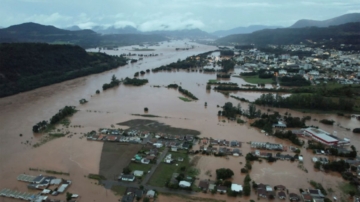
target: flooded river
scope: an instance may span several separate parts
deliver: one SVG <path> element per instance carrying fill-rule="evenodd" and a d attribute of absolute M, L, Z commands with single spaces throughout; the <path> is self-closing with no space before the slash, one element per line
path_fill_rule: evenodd
<path fill-rule="evenodd" d="M 133 77 L 134 73 L 143 70 L 155 68 L 193 55 L 217 49 L 216 47 L 201 45 L 186 41 L 171 41 L 152 47 L 156 51 L 133 51 L 133 47 L 121 47 L 117 50 L 106 50 L 106 54 L 117 55 L 124 53 L 148 54 L 154 53 L 160 56 L 146 57 L 141 61 L 103 73 L 80 78 L 41 88 L 31 91 L 0 99 L 0 167 L 0 189 L 7 188 L 27 192 L 26 183 L 17 182 L 16 177 L 22 173 L 36 175 L 41 173 L 29 170 L 29 168 L 37 168 L 69 172 L 71 176 L 61 176 L 74 182 L 68 191 L 81 195 L 81 201 L 116 201 L 118 197 L 86 178 L 87 173 L 99 173 L 99 165 L 102 146 L 102 142 L 89 142 L 84 138 L 80 138 L 82 134 L 103 127 L 110 127 L 114 124 L 136 118 L 130 114 L 142 114 L 145 106 L 149 109 L 149 114 L 165 117 L 154 119 L 176 127 L 180 127 L 198 130 L 202 136 L 218 139 L 238 140 L 244 142 L 252 141 L 279 142 L 280 140 L 266 136 L 255 129 L 250 127 L 246 124 L 241 125 L 234 123 L 220 122 L 217 113 L 220 109 L 217 105 L 222 106 L 226 102 L 240 103 L 243 108 L 247 108 L 247 104 L 228 97 L 213 90 L 207 91 L 206 84 L 209 79 L 215 79 L 217 74 L 181 71 L 149 73 L 139 77 L 148 79 L 149 83 L 141 87 L 129 87 L 123 85 L 103 92 L 101 88 L 103 84 L 109 82 L 114 73 L 118 78 Z M 296 163 L 284 162 L 277 162 L 272 165 L 265 162 L 254 164 L 251 176 L 257 182 L 267 183 L 273 185 L 282 184 L 294 191 L 299 188 L 309 186 L 306 179 L 315 179 L 329 183 L 331 188 L 341 181 L 340 177 L 312 171 L 311 154 L 302 148 L 302 153 L 305 159 L 304 164 L 310 172 L 306 173 L 298 168 Z M 31 129 L 33 125 L 42 120 L 47 120 L 65 105 L 75 105 L 79 110 L 71 119 L 71 125 L 80 125 L 80 127 L 64 129 L 74 134 L 72 138 L 60 138 L 49 142 L 37 148 L 33 148 L 30 144 L 36 143 L 39 138 L 34 136 Z M 202 156 L 197 166 L 201 171 L 200 178 L 214 178 L 204 175 L 207 170 L 213 172 L 220 167 L 229 167 L 236 173 L 234 180 L 242 185 L 244 176 L 240 175 L 240 163 L 245 161 L 243 157 L 231 157 L 227 159 Z M 334 120 L 345 128 L 353 128 L 359 124 L 358 120 L 332 115 L 319 115 L 309 114 L 283 109 L 274 109 L 282 114 L 289 112 L 294 116 L 301 116 L 309 115 L 318 120 L 325 118 Z M 360 146 L 360 138 L 351 132 L 337 126 L 327 126 L 312 120 L 308 125 L 317 125 L 330 132 L 337 131 L 338 137 L 348 137 L 354 145 Z M 184 96 L 175 90 L 162 87 L 172 83 L 176 83 L 193 93 L 200 100 L 192 102 L 184 102 L 177 97 Z M 253 101 L 262 94 L 257 92 L 238 92 L 234 95 Z M 248 84 L 240 78 L 233 77 L 227 81 L 243 84 Z M 241 150 L 245 154 L 251 149 L 245 142 Z M 194 49 L 176 51 L 175 48 L 184 48 L 194 44 Z M 79 100 L 83 98 L 87 99 L 89 103 L 79 106 Z M 101 93 L 96 96 L 95 91 L 99 89 Z M 87 51 L 99 51 L 96 49 L 91 49 Z M 259 107 L 266 112 L 267 108 Z M 203 105 L 207 101 L 207 108 Z M 286 146 L 291 144 L 285 141 Z"/>

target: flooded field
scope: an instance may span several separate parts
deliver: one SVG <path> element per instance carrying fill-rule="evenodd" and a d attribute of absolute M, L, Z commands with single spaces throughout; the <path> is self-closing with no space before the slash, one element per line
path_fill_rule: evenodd
<path fill-rule="evenodd" d="M 243 108 L 247 108 L 247 104 L 226 96 L 213 90 L 206 91 L 206 83 L 211 79 L 216 79 L 216 74 L 212 73 L 189 72 L 183 71 L 148 73 L 140 77 L 148 79 L 149 83 L 141 87 L 129 87 L 124 85 L 95 94 L 95 90 L 100 90 L 103 84 L 109 82 L 113 73 L 119 78 L 132 77 L 136 72 L 161 66 L 193 55 L 217 49 L 216 47 L 200 45 L 182 41 L 171 41 L 152 47 L 156 51 L 133 51 L 133 47 L 121 47 L 117 50 L 105 50 L 107 54 L 118 55 L 124 53 L 148 54 L 155 53 L 159 56 L 146 57 L 141 61 L 103 73 L 80 78 L 41 88 L 31 91 L 0 99 L 0 135 L 0 189 L 7 188 L 23 191 L 27 191 L 26 184 L 16 181 L 17 175 L 24 173 L 36 175 L 41 173 L 29 170 L 29 168 L 38 168 L 69 172 L 71 176 L 60 176 L 74 181 L 68 191 L 81 195 L 81 201 L 118 201 L 114 194 L 85 177 L 90 173 L 99 173 L 100 160 L 103 143 L 87 141 L 86 138 L 81 138 L 82 134 L 103 127 L 110 127 L 114 125 L 118 128 L 128 128 L 116 124 L 139 118 L 130 114 L 143 114 L 146 106 L 149 110 L 149 114 L 160 116 L 155 118 L 141 118 L 155 120 L 173 127 L 195 130 L 201 132 L 200 137 L 211 137 L 217 139 L 239 140 L 244 143 L 241 150 L 244 155 L 251 150 L 247 142 L 251 141 L 274 142 L 285 142 L 278 139 L 266 136 L 257 129 L 252 128 L 246 124 L 240 125 L 233 122 L 221 122 L 217 115 L 218 107 L 229 101 L 236 105 L 240 103 Z M 343 180 L 339 176 L 327 174 L 320 172 L 313 172 L 313 165 L 311 161 L 312 154 L 302 148 L 301 152 L 304 156 L 304 166 L 310 171 L 306 173 L 297 167 L 297 163 L 284 162 L 280 161 L 270 165 L 266 162 L 254 163 L 251 176 L 256 182 L 267 183 L 273 185 L 282 184 L 295 191 L 300 187 L 305 188 L 309 187 L 307 179 L 313 179 L 327 185 L 324 187 L 336 189 L 337 183 Z M 78 112 L 70 118 L 71 123 L 69 128 L 59 127 L 71 131 L 72 137 L 58 138 L 36 148 L 31 147 L 41 136 L 33 134 L 31 130 L 33 125 L 42 120 L 47 120 L 65 105 L 72 105 L 77 106 Z M 311 125 L 316 125 L 330 132 L 337 131 L 338 137 L 348 137 L 353 145 L 360 146 L 360 138 L 344 128 L 353 128 L 359 125 L 359 121 L 335 115 L 321 114 L 306 114 L 292 110 L 280 109 L 274 109 L 282 114 L 288 112 L 295 116 L 304 116 L 309 115 L 314 119 L 332 119 L 337 123 L 333 126 L 328 126 L 313 120 L 306 124 Z M 234 180 L 242 185 L 244 176 L 239 173 L 245 162 L 244 157 L 232 157 L 228 159 L 202 156 L 197 166 L 201 171 L 199 178 L 204 179 L 214 179 L 216 169 L 222 167 L 228 167 L 234 170 L 235 174 Z M 193 93 L 200 100 L 186 103 L 178 98 L 183 95 L 175 90 L 162 87 L 172 83 L 176 83 Z M 245 93 L 239 92 L 235 95 L 253 101 L 262 94 L 253 92 Z M 233 77 L 225 81 L 235 82 L 240 84 L 248 84 L 240 78 Z M 176 51 L 175 48 L 184 48 L 194 44 L 194 49 Z M 79 99 L 86 98 L 89 102 L 83 105 L 79 105 Z M 207 170 L 212 170 L 212 178 L 205 174 Z M 227 200 L 217 193 L 216 198 Z M 264 111 L 269 108 L 263 107 L 257 107 Z M 167 201 L 165 195 L 161 201 Z M 3 201 L 15 201 L 10 198 Z M 207 108 L 203 105 L 207 101 Z M 290 145 L 289 141 L 283 144 Z"/>

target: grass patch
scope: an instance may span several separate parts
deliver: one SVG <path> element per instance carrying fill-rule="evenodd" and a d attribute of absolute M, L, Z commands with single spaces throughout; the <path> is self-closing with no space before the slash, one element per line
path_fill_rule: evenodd
<path fill-rule="evenodd" d="M 241 76 L 240 78 L 244 79 L 246 82 L 254 84 L 270 84 L 274 82 L 272 78 L 264 79 L 259 78 L 257 74 L 256 76 Z"/>
<path fill-rule="evenodd" d="M 111 189 L 114 193 L 115 195 L 119 196 L 123 196 L 125 194 L 126 188 L 127 187 L 117 185 L 113 185 L 111 188 Z"/>
<path fill-rule="evenodd" d="M 179 97 L 179 99 L 183 100 L 185 102 L 191 102 L 192 100 L 188 98 L 183 97 Z"/>
<path fill-rule="evenodd" d="M 47 172 L 45 173 L 52 174 L 61 175 L 65 175 L 69 176 L 71 174 L 69 173 L 59 171 L 49 170 L 45 170 L 37 168 L 29 168 L 30 171 Z"/>
<path fill-rule="evenodd" d="M 152 166 L 151 164 L 146 164 L 131 162 L 128 166 L 131 171 L 133 171 L 138 170 L 146 172 L 150 170 Z"/>
<path fill-rule="evenodd" d="M 134 48 L 133 51 L 155 51 L 155 49 L 141 48 L 142 49 L 138 48 Z"/>
<path fill-rule="evenodd" d="M 160 116 L 150 114 L 130 114 L 134 116 L 148 117 L 162 117 Z"/>
<path fill-rule="evenodd" d="M 173 173 L 182 173 L 187 176 L 191 176 L 193 177 L 197 175 L 195 174 L 200 174 L 198 170 L 191 167 L 190 164 L 188 154 L 185 152 L 169 152 L 169 154 L 172 154 L 172 158 L 176 160 L 176 162 L 172 164 L 168 164 L 163 162 L 161 163 L 160 164 L 152 176 L 149 181 L 149 185 L 161 187 L 165 187 L 167 181 L 171 178 Z M 177 161 L 178 157 L 183 158 L 183 161 Z M 183 171 L 182 168 L 186 168 Z"/>
<path fill-rule="evenodd" d="M 225 200 L 221 200 L 210 198 L 197 197 L 193 196 L 178 194 L 174 194 L 159 192 L 163 195 L 168 196 L 172 196 L 180 198 L 183 200 L 185 199 L 188 202 L 198 202 L 196 201 L 205 202 L 226 202 Z"/>
<path fill-rule="evenodd" d="M 60 138 L 58 137 L 63 137 L 66 135 L 62 133 L 49 133 L 49 136 L 51 137 Z"/>
<path fill-rule="evenodd" d="M 105 180 L 107 179 L 103 176 L 98 174 L 89 174 L 88 177 L 90 179 L 99 180 L 97 181 Z"/>
<path fill-rule="evenodd" d="M 354 191 L 358 196 L 360 193 L 359 189 L 358 191 L 356 187 L 356 186 L 349 183 L 344 182 L 340 184 L 339 183 L 339 187 L 338 185 L 339 189 L 344 193 L 342 194 L 346 194 L 346 195 L 350 193 L 348 192 Z"/>
<path fill-rule="evenodd" d="M 215 83 L 219 82 L 215 79 L 211 79 L 207 82 L 211 84 L 211 83 Z"/>
<path fill-rule="evenodd" d="M 67 127 L 69 126 L 71 122 L 69 122 L 71 121 L 67 118 L 64 119 L 59 122 L 59 123 L 64 126 Z"/>

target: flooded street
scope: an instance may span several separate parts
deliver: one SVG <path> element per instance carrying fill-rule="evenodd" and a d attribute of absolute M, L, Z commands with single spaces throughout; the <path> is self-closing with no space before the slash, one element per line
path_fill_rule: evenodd
<path fill-rule="evenodd" d="M 149 73 L 139 77 L 148 79 L 149 83 L 140 87 L 121 86 L 102 92 L 102 85 L 109 82 L 113 73 L 118 78 L 133 77 L 134 73 L 143 70 L 155 68 L 193 55 L 217 49 L 216 47 L 201 45 L 186 41 L 165 42 L 159 46 L 150 46 L 156 51 L 133 51 L 132 47 L 121 47 L 117 50 L 105 50 L 107 54 L 116 55 L 124 53 L 148 54 L 155 53 L 160 56 L 145 57 L 142 61 L 99 74 L 84 77 L 41 88 L 31 91 L 0 99 L 0 165 L 0 189 L 7 188 L 27 192 L 26 183 L 18 182 L 15 178 L 22 173 L 37 175 L 41 172 L 29 171 L 29 168 L 37 168 L 68 172 L 71 176 L 59 176 L 74 181 L 68 191 L 81 195 L 81 201 L 117 201 L 118 197 L 113 194 L 86 177 L 90 173 L 98 173 L 103 142 L 92 142 L 80 137 L 85 133 L 103 127 L 137 118 L 130 114 L 143 114 L 145 106 L 149 109 L 148 113 L 162 117 L 152 119 L 176 127 L 193 129 L 201 132 L 200 137 L 210 137 L 217 139 L 237 140 L 243 142 L 241 150 L 244 155 L 251 150 L 250 145 L 245 143 L 250 141 L 273 142 L 280 142 L 291 146 L 289 142 L 266 136 L 257 129 L 251 127 L 247 124 L 240 125 L 234 122 L 220 122 L 217 114 L 220 109 L 216 105 L 223 106 L 225 102 L 231 102 L 236 106 L 239 102 L 244 110 L 248 104 L 226 96 L 213 90 L 206 91 L 206 83 L 211 79 L 216 79 L 216 73 L 207 73 L 180 71 Z M 253 163 L 253 169 L 250 174 L 253 180 L 259 183 L 274 185 L 282 184 L 288 187 L 289 191 L 297 193 L 299 188 L 306 188 L 310 187 L 307 180 L 312 179 L 323 184 L 327 188 L 331 187 L 335 190 L 338 182 L 342 181 L 342 177 L 321 172 L 313 172 L 313 164 L 311 160 L 313 154 L 302 148 L 301 153 L 304 157 L 304 166 L 310 171 L 307 173 L 297 167 L 298 162 L 280 161 L 270 164 L 264 161 Z M 65 129 L 75 134 L 70 138 L 66 137 L 53 140 L 37 148 L 32 147 L 39 137 L 35 137 L 32 132 L 32 126 L 40 121 L 49 119 L 60 109 L 67 105 L 76 106 L 79 111 L 71 118 L 71 125 L 82 126 Z M 342 138 L 349 138 L 354 146 L 360 147 L 360 137 L 345 129 L 358 127 L 360 122 L 353 118 L 324 114 L 310 114 L 284 109 L 272 109 L 283 114 L 288 111 L 294 117 L 301 117 L 309 115 L 313 118 L 306 125 L 316 125 L 329 132 L 337 131 L 337 135 Z M 202 156 L 197 166 L 201 171 L 199 179 L 215 179 L 215 170 L 224 166 L 233 169 L 236 183 L 243 184 L 244 175 L 239 174 L 245 163 L 244 157 L 232 157 L 228 159 L 217 157 Z M 200 100 L 191 102 L 185 102 L 177 98 L 183 95 L 175 90 L 163 87 L 173 83 L 178 84 L 195 95 Z M 233 95 L 253 101 L 262 94 L 257 92 L 238 92 Z M 332 119 L 336 122 L 333 127 L 325 125 L 313 120 L 326 119 Z M 232 77 L 225 82 L 237 82 L 240 86 L 247 83 L 241 78 Z M 195 49 L 176 51 L 175 48 L 184 48 L 194 44 Z M 86 98 L 89 102 L 83 105 L 79 105 L 79 99 Z M 267 111 L 268 107 L 259 107 L 263 112 Z M 212 177 L 205 174 L 207 170 L 211 171 Z M 101 90 L 100 94 L 95 94 L 95 90 Z M 10 198 L 3 201 L 15 201 Z M 203 105 L 207 101 L 207 108 Z M 94 49 L 87 51 L 99 51 Z"/>

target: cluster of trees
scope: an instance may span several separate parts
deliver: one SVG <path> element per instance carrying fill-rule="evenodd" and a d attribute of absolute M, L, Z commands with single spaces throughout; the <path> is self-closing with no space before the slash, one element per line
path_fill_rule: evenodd
<path fill-rule="evenodd" d="M 240 76 L 254 76 L 258 75 L 258 73 L 253 71 L 251 72 L 244 72 L 240 73 Z"/>
<path fill-rule="evenodd" d="M 350 167 L 350 165 L 343 160 L 339 160 L 341 161 L 333 161 L 327 164 L 323 164 L 322 166 L 324 170 L 335 171 L 341 173 L 347 171 Z"/>
<path fill-rule="evenodd" d="M 226 72 L 226 73 L 230 71 L 231 70 L 233 70 L 235 66 L 235 62 L 232 60 L 221 60 L 222 72 Z"/>
<path fill-rule="evenodd" d="M 237 83 L 229 82 L 210 82 L 210 81 L 206 84 L 209 85 L 215 85 L 230 86 L 238 86 L 238 84 Z"/>
<path fill-rule="evenodd" d="M 360 128 L 354 128 L 353 131 L 353 133 L 360 133 Z"/>
<path fill-rule="evenodd" d="M 332 125 L 336 122 L 335 121 L 326 119 L 323 119 L 318 122 L 320 122 L 327 125 Z"/>
<path fill-rule="evenodd" d="M 329 151 L 331 155 L 343 157 L 354 158 L 356 158 L 357 154 L 357 152 L 356 148 L 352 145 L 351 147 L 351 151 L 349 152 L 342 152 L 340 151 L 336 148 L 329 148 L 328 151 Z"/>
<path fill-rule="evenodd" d="M 177 88 L 180 87 L 176 84 L 170 84 L 166 87 L 169 88 L 179 89 Z"/>
<path fill-rule="evenodd" d="M 298 117 L 286 116 L 284 116 L 284 119 L 286 123 L 287 127 L 294 128 L 302 128 L 306 126 L 305 124 L 305 120 L 303 117 L 302 119 Z"/>
<path fill-rule="evenodd" d="M 148 83 L 148 80 L 146 79 L 130 78 L 126 77 L 124 81 L 125 86 L 126 85 L 129 85 L 140 86 L 145 84 Z"/>
<path fill-rule="evenodd" d="M 251 153 L 248 153 L 245 158 L 246 158 L 246 161 L 251 161 L 249 162 L 254 161 L 260 160 L 259 159 L 259 158 Z"/>
<path fill-rule="evenodd" d="M 303 76 L 300 75 L 296 75 L 291 77 L 288 76 L 280 77 L 280 84 L 283 86 L 310 86 L 311 84 L 311 82 L 305 79 Z"/>
<path fill-rule="evenodd" d="M 37 133 L 44 129 L 44 127 L 45 129 L 48 123 L 48 122 L 44 120 L 34 125 L 32 129 L 33 132 Z"/>
<path fill-rule="evenodd" d="M 244 179 L 243 192 L 244 196 L 250 196 L 251 192 L 251 184 L 250 186 L 251 179 L 248 173 Z"/>
<path fill-rule="evenodd" d="M 85 50 L 78 46 L 68 45 L 55 45 L 36 43 L 13 43 L 9 44 L 0 44 L 0 71 L 3 75 L 0 79 L 0 97 L 3 97 L 30 90 L 40 87 L 88 75 L 102 72 L 122 66 L 127 64 L 126 59 L 122 57 L 111 56 L 101 53 L 87 53 Z"/>
<path fill-rule="evenodd" d="M 102 90 L 108 90 L 106 89 L 112 88 L 119 85 L 120 83 L 120 82 L 116 77 L 114 74 L 111 79 L 111 81 L 112 82 L 103 84 L 102 88 L 104 89 Z"/>
<path fill-rule="evenodd" d="M 216 172 L 216 177 L 218 180 L 221 179 L 227 179 L 231 178 L 234 174 L 234 173 L 231 169 L 227 168 L 219 168 L 221 169 L 217 169 Z"/>
<path fill-rule="evenodd" d="M 56 124 L 58 123 L 63 119 L 68 116 L 71 116 L 72 115 L 77 111 L 75 106 L 66 106 L 62 109 L 60 109 L 58 113 L 54 115 L 53 116 L 50 120 L 50 124 Z"/>
<path fill-rule="evenodd" d="M 182 88 L 182 87 L 179 86 L 178 88 L 179 92 L 180 92 L 185 95 L 189 97 L 194 100 L 198 100 L 199 99 L 192 94 L 192 93 L 187 90 Z"/>
<path fill-rule="evenodd" d="M 299 139 L 296 134 L 293 134 L 292 131 L 289 130 L 285 132 L 279 131 L 275 131 L 274 136 L 279 138 L 282 139 L 286 139 L 290 140 L 293 144 L 300 146 L 304 145 L 303 144 L 303 142 L 299 140 Z"/>
<path fill-rule="evenodd" d="M 234 56 L 234 51 L 230 50 L 221 50 L 220 52 L 220 56 Z"/>
<path fill-rule="evenodd" d="M 278 120 L 280 117 L 279 113 L 275 113 L 273 114 L 262 114 L 260 119 L 254 121 L 251 125 L 252 126 L 261 129 L 265 131 L 269 134 L 271 134 L 273 133 L 273 129 L 272 125 L 278 123 Z"/>
<path fill-rule="evenodd" d="M 242 98 L 235 96 L 231 95 L 230 97 L 231 97 L 237 100 L 244 102 L 250 102 L 250 101 L 244 98 Z"/>
<path fill-rule="evenodd" d="M 188 57 L 184 60 L 180 60 L 180 59 L 176 62 L 174 62 L 164 66 L 162 66 L 152 69 L 153 72 L 164 71 L 162 70 L 170 71 L 173 69 L 185 69 L 187 70 L 193 68 L 202 67 L 206 65 L 207 63 L 206 55 L 202 54 L 198 54 L 200 55 Z M 195 58 L 199 58 L 198 60 Z"/>
<path fill-rule="evenodd" d="M 242 88 L 240 88 L 240 87 L 232 85 L 224 85 L 220 84 L 219 86 L 214 87 L 214 90 L 225 91 L 236 91 Z"/>
<path fill-rule="evenodd" d="M 263 94 L 259 98 L 255 100 L 255 104 L 262 105 L 266 105 L 268 106 L 279 107 L 297 109 L 306 109 L 329 110 L 337 110 L 352 111 L 354 104 L 355 103 L 351 100 L 343 98 L 339 98 L 339 102 L 335 102 L 331 99 L 322 96 L 318 94 L 293 94 L 288 97 L 284 97 L 277 94 L 275 96 L 271 93 L 267 94 Z"/>
<path fill-rule="evenodd" d="M 224 116 L 228 118 L 235 118 L 238 114 L 241 115 L 242 113 L 241 106 L 239 103 L 237 107 L 234 107 L 232 103 L 231 102 L 227 102 L 223 107 L 222 116 Z"/>
<path fill-rule="evenodd" d="M 231 76 L 231 74 L 217 74 L 217 76 L 216 74 L 217 78 L 230 78 Z"/>

